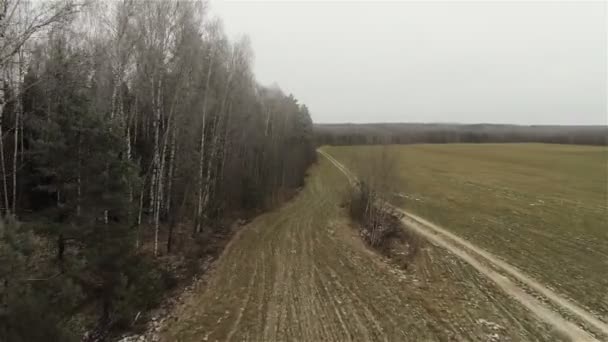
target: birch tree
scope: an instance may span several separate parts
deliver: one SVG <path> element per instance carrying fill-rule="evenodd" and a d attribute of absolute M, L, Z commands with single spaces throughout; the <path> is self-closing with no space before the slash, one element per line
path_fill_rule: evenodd
<path fill-rule="evenodd" d="M 48 273 L 36 279 L 57 279 L 57 288 L 51 286 L 48 291 L 70 288 L 70 305 L 55 305 L 58 316 L 70 316 L 72 310 L 99 314 L 93 330 L 102 334 L 112 329 L 115 322 L 132 322 L 133 316 L 151 302 L 144 294 L 163 292 L 153 288 L 161 278 L 150 257 L 161 254 L 160 239 L 166 234 L 166 251 L 192 257 L 191 249 L 209 250 L 204 246 L 210 233 L 221 232 L 236 217 L 249 216 L 287 199 L 303 183 L 304 173 L 314 156 L 310 114 L 293 96 L 284 94 L 278 87 L 266 88 L 257 83 L 251 68 L 252 52 L 247 38 L 231 43 L 218 20 L 208 17 L 204 2 L 119 0 L 91 3 L 79 14 L 66 0 L 43 3 L 27 14 L 44 13 L 37 9 L 63 9 L 64 17 L 36 16 L 38 24 L 20 29 L 5 25 L 9 10 L 2 9 L 2 33 L 11 36 L 10 44 L 3 41 L 0 55 L 2 63 L 2 105 L 0 113 L 0 188 L 0 203 L 12 213 L 17 212 L 41 227 L 42 241 L 54 242 L 54 260 L 48 260 Z M 186 226 L 204 234 L 173 234 Z M 25 43 L 21 44 L 15 32 L 25 32 Z M 13 14 L 11 24 L 22 19 Z M 8 9 L 21 2 L 10 1 Z M 45 295 L 32 302 L 44 302 Z"/>

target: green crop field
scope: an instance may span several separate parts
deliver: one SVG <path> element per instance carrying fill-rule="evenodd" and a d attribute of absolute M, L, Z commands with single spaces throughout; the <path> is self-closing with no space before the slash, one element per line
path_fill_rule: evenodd
<path fill-rule="evenodd" d="M 604 321 L 608 321 L 608 148 L 564 145 L 524 144 L 450 144 L 442 145 L 363 146 L 325 147 L 326 151 L 356 173 L 365 165 L 366 156 L 386 148 L 390 156 L 394 156 L 398 174 L 394 190 L 396 203 L 410 211 L 441 225 L 504 259 L 532 276 L 598 314 Z"/>

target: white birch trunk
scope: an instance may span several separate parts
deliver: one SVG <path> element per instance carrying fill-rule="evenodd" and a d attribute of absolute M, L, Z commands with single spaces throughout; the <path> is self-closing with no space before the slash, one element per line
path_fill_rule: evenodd
<path fill-rule="evenodd" d="M 3 193 L 5 209 L 5 213 L 8 215 L 10 212 L 10 205 L 8 199 L 8 193 L 6 177 L 6 173 L 4 153 L 3 134 L 3 113 L 5 97 L 4 90 L 4 79 L 0 79 L 0 89 L 1 87 L 0 94 L 0 167 L 2 168 L 3 188 Z"/>
<path fill-rule="evenodd" d="M 138 99 L 136 95 L 135 101 L 135 105 L 134 103 L 135 108 L 132 119 L 133 121 L 133 139 L 131 143 L 130 141 L 130 146 L 133 146 L 137 144 L 138 137 L 139 133 L 138 121 Z"/>
<path fill-rule="evenodd" d="M 144 180 L 144 184 L 142 184 L 140 191 L 139 199 L 139 203 L 137 221 L 137 222 L 136 243 L 135 241 L 136 248 L 139 248 L 140 244 L 140 236 L 141 226 L 143 207 L 145 191 L 145 178 Z"/>
<path fill-rule="evenodd" d="M 211 190 L 216 187 L 217 178 L 214 182 L 213 187 L 211 187 L 211 180 L 212 168 L 217 165 L 217 159 L 220 147 L 219 144 L 219 140 L 222 135 L 222 128 L 225 128 L 225 123 L 227 118 L 225 113 L 226 109 L 227 101 L 234 74 L 234 50 L 231 62 L 230 69 L 223 96 L 221 103 L 220 110 L 216 117 L 215 123 L 213 127 L 213 141 L 211 147 L 211 157 L 209 159 L 206 176 L 205 191 L 203 202 L 203 207 L 207 208 L 211 198 Z"/>
<path fill-rule="evenodd" d="M 21 153 L 19 154 L 20 158 L 20 161 L 23 165 L 24 159 L 24 155 L 25 157 L 24 150 L 24 115 L 21 115 L 19 126 L 20 128 L 20 143 Z"/>
<path fill-rule="evenodd" d="M 21 96 L 17 100 L 18 104 L 17 105 L 15 120 L 14 143 L 13 159 L 12 186 L 12 211 L 15 216 L 16 214 L 17 190 L 17 182 L 18 160 L 19 134 L 19 125 L 21 114 L 22 109 L 21 102 Z"/>
<path fill-rule="evenodd" d="M 217 191 L 218 183 L 221 187 L 223 180 L 225 164 L 227 157 L 229 143 L 228 136 L 229 127 L 232 107 L 232 101 L 230 101 L 227 107 L 226 117 L 224 127 L 222 143 L 222 149 L 221 156 L 215 187 L 214 192 Z"/>
<path fill-rule="evenodd" d="M 160 180 L 162 175 L 159 172 L 161 155 L 160 157 L 160 134 L 161 112 L 161 97 L 162 81 L 159 79 L 155 96 L 155 102 L 154 107 L 155 117 L 153 122 L 154 130 L 154 145 L 152 173 L 151 187 L 150 190 L 152 215 L 151 216 L 151 220 L 154 224 L 155 233 L 154 250 L 154 255 L 157 255 L 158 251 L 158 244 L 159 224 L 157 212 L 157 201 L 159 200 L 158 195 L 159 195 L 158 188 L 161 184 Z"/>
<path fill-rule="evenodd" d="M 130 127 L 128 123 L 127 121 L 127 123 L 125 135 L 126 153 L 126 160 L 130 161 L 131 159 L 131 155 L 132 153 L 131 148 L 130 135 L 131 135 L 130 131 Z"/>
<path fill-rule="evenodd" d="M 79 142 L 78 151 L 77 156 L 78 154 L 78 160 L 77 181 L 77 198 L 76 215 L 79 216 L 81 215 L 81 205 L 82 197 L 81 166 L 81 151 L 80 140 Z"/>
<path fill-rule="evenodd" d="M 120 72 L 118 69 L 115 73 L 114 78 L 114 85 L 111 98 L 111 106 L 110 119 L 114 119 L 114 118 L 117 114 L 119 105 L 118 104 L 117 105 L 119 92 Z"/>
<path fill-rule="evenodd" d="M 207 113 L 207 104 L 209 96 L 209 91 L 211 76 L 212 66 L 213 68 L 214 55 L 212 54 L 211 56 L 207 74 L 205 88 L 205 92 L 203 100 L 202 117 L 202 124 L 200 144 L 199 169 L 198 176 L 199 176 L 198 189 L 198 202 L 196 216 L 196 222 L 195 232 L 200 232 L 202 227 L 203 211 L 203 200 L 204 194 L 203 190 L 204 182 L 204 165 L 205 157 L 204 159 L 205 147 L 205 140 Z"/>
<path fill-rule="evenodd" d="M 162 87 L 162 82 L 159 80 L 153 97 L 154 117 L 152 121 L 154 138 L 154 142 L 152 166 L 150 189 L 150 201 L 149 210 L 150 208 L 149 224 L 155 223 L 154 222 L 156 203 L 156 187 L 158 184 L 158 171 L 160 160 L 160 150 L 159 152 L 160 144 L 160 132 L 161 110 L 160 95 Z"/>
<path fill-rule="evenodd" d="M 220 120 L 220 114 L 217 114 L 215 118 L 211 128 L 212 139 L 210 149 L 210 154 L 207 160 L 207 165 L 205 175 L 203 197 L 202 206 L 203 210 L 206 210 L 210 201 L 211 183 L 211 177 L 217 153 L 217 141 L 218 133 L 217 133 Z"/>
<path fill-rule="evenodd" d="M 177 128 L 175 124 L 173 126 L 173 130 L 170 147 L 169 158 L 169 164 L 167 182 L 167 189 L 165 209 L 165 212 L 168 216 L 170 213 L 171 207 L 173 176 L 175 172 L 175 158 L 177 146 L 176 145 Z"/>
<path fill-rule="evenodd" d="M 14 141 L 13 161 L 12 184 L 12 211 L 13 215 L 16 215 L 17 191 L 17 181 L 18 159 L 19 138 L 21 118 L 23 117 L 22 84 L 24 76 L 23 63 L 23 52 L 21 49 L 18 53 L 18 76 L 16 88 L 17 89 L 15 122 Z"/>

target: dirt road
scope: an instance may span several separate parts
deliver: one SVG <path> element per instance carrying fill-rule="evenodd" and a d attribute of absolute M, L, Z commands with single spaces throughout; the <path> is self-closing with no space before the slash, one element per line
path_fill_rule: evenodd
<path fill-rule="evenodd" d="M 513 266 L 482 249 L 446 230 L 410 212 L 397 208 L 404 216 L 403 221 L 408 227 L 429 240 L 453 253 L 490 279 L 499 287 L 526 307 L 544 321 L 574 341 L 593 341 L 598 340 L 579 326 L 569 321 L 556 312 L 552 307 L 534 297 L 523 287 L 514 281 L 519 282 L 534 292 L 549 300 L 561 311 L 567 312 L 575 316 L 581 322 L 595 330 L 602 335 L 608 336 L 608 325 L 575 303 L 561 296 L 547 287 L 526 275 Z M 356 181 L 356 177 L 342 164 L 326 152 L 320 151 L 323 156 L 332 162 L 347 178 L 352 185 Z M 513 279 L 505 277 L 504 273 Z"/>
<path fill-rule="evenodd" d="M 160 340 L 169 341 L 285 341 L 289 340 L 312 341 L 420 341 L 472 340 L 477 341 L 551 341 L 568 339 L 502 291 L 490 280 L 457 256 L 430 244 L 424 246 L 406 269 L 400 268 L 366 247 L 350 224 L 341 205 L 350 186 L 341 172 L 325 158 L 319 158 L 319 163 L 312 168 L 305 188 L 291 201 L 279 209 L 259 217 L 241 230 L 229 244 L 209 275 L 208 282 L 196 290 L 173 314 L 177 319 L 166 324 Z"/>

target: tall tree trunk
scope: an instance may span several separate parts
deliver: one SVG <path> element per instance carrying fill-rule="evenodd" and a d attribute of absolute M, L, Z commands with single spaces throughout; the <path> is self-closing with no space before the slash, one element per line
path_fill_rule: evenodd
<path fill-rule="evenodd" d="M 20 130 L 19 125 L 21 120 L 22 110 L 22 105 L 21 96 L 17 96 L 17 103 L 15 117 L 14 143 L 13 156 L 12 179 L 12 211 L 15 216 L 16 214 L 17 192 L 17 182 L 18 160 L 19 134 Z"/>
<path fill-rule="evenodd" d="M 23 56 L 23 52 L 21 48 L 17 54 L 18 60 L 18 74 L 16 87 L 17 91 L 16 98 L 15 128 L 14 135 L 13 167 L 12 178 L 12 214 L 16 216 L 17 192 L 17 181 L 18 163 L 18 159 L 20 124 L 22 120 L 23 112 L 23 90 L 22 88 L 24 76 L 23 63 L 24 65 Z"/>
<path fill-rule="evenodd" d="M 127 120 L 125 134 L 126 154 L 126 160 L 130 161 L 131 159 L 132 150 L 130 138 L 131 133 L 130 131 L 130 127 L 128 122 Z"/>
<path fill-rule="evenodd" d="M 154 255 L 157 255 L 158 251 L 158 244 L 159 224 L 157 212 L 157 203 L 159 199 L 160 192 L 157 189 L 162 185 L 160 181 L 162 176 L 160 173 L 160 163 L 161 159 L 160 150 L 160 135 L 161 113 L 161 100 L 162 82 L 159 78 L 157 85 L 156 94 L 155 92 L 154 111 L 155 117 L 153 121 L 154 131 L 154 147 L 152 169 L 152 176 L 150 193 L 151 207 L 151 220 L 154 224 L 155 233 L 154 248 Z"/>
<path fill-rule="evenodd" d="M 2 141 L 4 140 L 2 128 L 3 122 L 3 118 L 5 103 L 5 73 L 4 66 L 0 63 L 0 152 L 2 155 L 2 174 L 4 182 L 4 203 L 5 209 L 8 213 L 9 206 L 8 197 L 6 194 L 6 171 L 4 165 L 3 145 Z M 4 40 L 6 38 L 4 34 L 6 29 L 5 24 L 6 26 L 5 19 L 7 14 L 8 6 L 8 2 L 4 0 L 0 6 L 0 40 Z"/>
<path fill-rule="evenodd" d="M 165 184 L 166 177 L 165 172 L 167 161 L 168 140 L 167 137 L 170 132 L 171 128 L 171 122 L 169 122 L 168 126 L 165 131 L 162 143 L 162 147 L 160 153 L 160 162 L 158 174 L 158 182 L 156 192 L 157 190 L 156 209 L 155 224 L 157 224 L 156 221 L 159 221 L 164 208 L 165 188 Z M 168 119 L 171 120 L 171 118 Z"/>
<path fill-rule="evenodd" d="M 213 192 L 214 194 L 221 190 L 220 186 L 221 187 L 223 183 L 224 175 L 225 163 L 227 159 L 228 150 L 229 144 L 229 129 L 232 107 L 232 100 L 230 100 L 227 106 L 227 110 L 225 116 L 223 131 L 223 136 L 222 140 L 220 157 L 215 185 Z M 222 207 L 218 207 L 218 214 L 221 214 L 222 210 Z"/>
<path fill-rule="evenodd" d="M 191 189 L 190 187 L 187 187 L 184 192 L 181 203 L 179 207 L 175 207 L 175 211 L 174 215 L 173 215 L 167 238 L 167 253 L 171 253 L 173 245 L 173 237 L 175 229 L 180 227 L 177 224 L 178 217 L 182 214 L 188 200 Z"/>
<path fill-rule="evenodd" d="M 206 111 L 205 100 L 203 106 L 203 119 L 201 132 L 200 147 L 199 163 L 198 180 L 198 196 L 197 209 L 195 219 L 195 223 L 196 221 L 194 232 L 196 233 L 201 231 L 202 224 L 203 204 L 203 195 L 204 197 L 203 189 L 205 177 L 204 172 L 204 165 L 205 157 L 204 159 L 205 149 L 205 140 L 206 118 Z M 207 94 L 204 95 L 207 97 Z"/>
<path fill-rule="evenodd" d="M 129 145 L 130 149 L 137 145 L 137 141 L 139 132 L 138 121 L 138 96 L 136 92 L 133 108 L 134 107 L 132 115 L 130 119 L 132 122 L 133 132 L 133 136 L 132 141 L 129 141 Z"/>
<path fill-rule="evenodd" d="M 205 212 L 208 208 L 211 198 L 212 180 L 212 175 L 214 175 L 214 168 L 217 164 L 216 163 L 217 152 L 218 138 L 218 127 L 220 123 L 221 117 L 221 113 L 217 113 L 214 118 L 211 125 L 211 136 L 212 140 L 209 148 L 210 150 L 205 169 L 205 175 L 203 195 L 202 204 L 203 213 L 203 217 L 206 217 Z"/>
<path fill-rule="evenodd" d="M 224 90 L 220 108 L 215 118 L 215 122 L 213 126 L 213 130 L 211 150 L 211 156 L 208 163 L 205 186 L 205 192 L 203 200 L 203 207 L 205 210 L 213 198 L 211 192 L 216 188 L 218 179 L 217 176 L 218 167 L 220 164 L 217 159 L 220 152 L 220 140 L 223 136 L 223 131 L 226 127 L 227 116 L 226 111 L 228 98 L 231 90 L 231 87 L 234 74 L 234 66 L 235 56 L 233 51 L 229 74 Z M 211 179 L 212 173 L 215 178 L 212 185 Z"/>
<path fill-rule="evenodd" d="M 137 220 L 136 244 L 136 248 L 139 248 L 140 244 L 140 236 L 141 224 L 143 207 L 145 190 L 145 184 L 142 184 L 139 199 L 139 204 Z"/>
<path fill-rule="evenodd" d="M 81 156 L 81 152 L 80 135 L 79 137 L 79 143 L 77 149 L 78 166 L 77 175 L 77 190 L 76 211 L 76 215 L 79 216 L 81 215 L 82 189 L 81 169 L 82 165 Z"/>
<path fill-rule="evenodd" d="M 207 103 L 209 98 L 211 74 L 214 60 L 214 56 L 213 52 L 210 56 L 210 60 L 207 73 L 205 87 L 205 92 L 202 107 L 202 123 L 200 145 L 198 180 L 198 200 L 195 220 L 196 222 L 194 232 L 199 232 L 202 230 L 203 216 L 204 180 L 205 152 L 205 147 L 207 112 Z"/>
<path fill-rule="evenodd" d="M 8 193 L 6 176 L 6 172 L 4 152 L 4 147 L 3 140 L 4 142 L 3 129 L 3 123 L 4 95 L 5 97 L 4 90 L 5 82 L 2 80 L 0 80 L 0 88 L 3 88 L 0 91 L 0 166 L 2 170 L 3 186 L 3 193 L 5 210 L 5 214 L 8 215 L 10 212 L 10 206 L 8 198 Z"/>
<path fill-rule="evenodd" d="M 24 119 L 25 113 L 23 113 L 23 106 L 22 109 L 22 113 L 20 123 L 19 125 L 20 129 L 20 152 L 19 157 L 20 155 L 20 160 L 21 164 L 23 164 L 25 155 L 24 150 Z"/>
<path fill-rule="evenodd" d="M 173 131 L 171 139 L 169 155 L 169 161 L 167 181 L 167 189 L 165 209 L 165 215 L 168 217 L 170 214 L 172 198 L 172 191 L 173 179 L 175 172 L 176 167 L 175 162 L 175 158 L 177 146 L 176 142 L 177 130 L 177 125 L 174 123 L 172 132 Z"/>
<path fill-rule="evenodd" d="M 175 217 L 171 217 L 169 227 L 167 238 L 166 246 L 166 250 L 167 254 L 170 254 L 172 250 L 173 237 L 173 233 L 176 223 L 176 219 Z"/>
<path fill-rule="evenodd" d="M 120 87 L 120 67 L 119 69 L 115 71 L 114 80 L 114 86 L 112 92 L 110 108 L 111 108 L 110 115 L 110 119 L 112 119 L 117 116 L 119 115 L 119 109 L 120 105 L 118 97 L 119 97 Z"/>
<path fill-rule="evenodd" d="M 171 133 L 173 132 L 172 140 L 174 143 L 175 135 L 175 119 L 173 118 L 176 111 L 180 86 L 178 86 L 175 90 L 168 117 L 166 126 L 163 134 L 162 149 L 159 154 L 159 168 L 157 171 L 157 184 L 155 200 L 156 206 L 154 211 L 155 239 L 155 244 L 154 255 L 158 254 L 158 236 L 160 221 L 160 214 L 164 211 L 165 185 L 164 183 L 165 179 L 165 169 L 167 161 L 167 152 Z M 169 159 L 174 159 L 171 155 Z M 159 121 L 161 118 L 159 115 L 158 117 Z"/>

